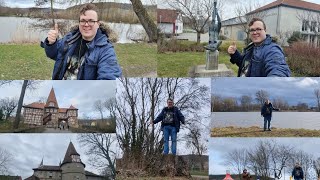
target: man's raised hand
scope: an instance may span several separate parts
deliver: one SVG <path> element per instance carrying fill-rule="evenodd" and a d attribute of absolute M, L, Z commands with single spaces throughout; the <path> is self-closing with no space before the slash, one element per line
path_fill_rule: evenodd
<path fill-rule="evenodd" d="M 52 28 L 48 33 L 48 39 L 47 37 L 49 44 L 54 44 L 56 42 L 59 32 L 58 28 L 58 24 L 56 23 L 53 30 Z"/>

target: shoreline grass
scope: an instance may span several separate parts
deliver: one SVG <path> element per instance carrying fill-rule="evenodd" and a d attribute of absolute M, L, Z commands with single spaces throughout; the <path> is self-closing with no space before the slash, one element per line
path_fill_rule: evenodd
<path fill-rule="evenodd" d="M 320 130 L 314 130 L 299 128 L 301 129 L 281 128 L 271 128 L 271 131 L 263 131 L 262 127 L 255 126 L 247 127 L 240 127 L 228 126 L 230 127 L 212 128 L 211 131 L 211 137 L 320 137 Z"/>

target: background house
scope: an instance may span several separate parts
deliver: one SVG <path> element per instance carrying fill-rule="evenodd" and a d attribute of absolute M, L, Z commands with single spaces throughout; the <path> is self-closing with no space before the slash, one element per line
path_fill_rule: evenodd
<path fill-rule="evenodd" d="M 157 16 L 158 28 L 160 29 L 161 33 L 168 35 L 177 35 L 183 33 L 183 23 L 182 16 L 177 10 L 165 9 L 157 9 Z"/>
<path fill-rule="evenodd" d="M 248 17 L 258 17 L 262 18 L 265 22 L 267 29 L 267 33 L 278 37 L 281 44 L 286 45 L 287 40 L 291 36 L 293 32 L 300 32 L 305 40 L 315 46 L 320 46 L 320 5 L 300 0 L 277 0 L 253 11 L 245 15 Z M 226 20 L 222 22 L 222 34 L 230 39 L 237 40 L 241 40 L 247 37 L 242 27 L 244 23 L 247 23 L 246 18 L 242 17 L 241 18 L 237 17 Z"/>

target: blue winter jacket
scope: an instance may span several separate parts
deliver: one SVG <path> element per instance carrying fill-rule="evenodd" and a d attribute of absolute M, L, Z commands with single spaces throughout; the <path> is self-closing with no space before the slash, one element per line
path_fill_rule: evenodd
<path fill-rule="evenodd" d="M 179 132 L 180 126 L 180 121 L 183 124 L 185 124 L 185 118 L 181 112 L 178 108 L 174 106 L 173 109 L 174 107 L 174 124 L 177 132 Z M 165 116 L 165 114 L 168 109 L 168 107 L 164 107 L 166 108 L 163 108 L 161 112 L 158 116 L 153 122 L 155 124 L 163 120 Z M 162 122 L 161 127 L 162 130 L 164 126 L 164 125 Z"/>
<path fill-rule="evenodd" d="M 99 28 L 95 37 L 91 42 L 87 44 L 88 49 L 85 54 L 85 59 L 84 63 L 80 67 L 77 79 L 80 80 L 114 80 L 119 77 L 121 77 L 121 70 L 118 64 L 115 52 L 113 46 L 109 40 L 107 35 L 105 31 Z M 70 32 L 63 38 L 50 45 L 47 39 L 43 42 L 41 42 L 41 47 L 45 48 L 46 55 L 55 61 L 52 77 L 53 80 L 62 80 L 67 68 L 67 59 L 72 56 L 75 49 L 77 45 L 77 40 L 82 36 L 78 28 Z"/>
<path fill-rule="evenodd" d="M 280 46 L 273 42 L 271 37 L 267 34 L 266 38 L 261 45 L 255 46 L 252 42 L 245 50 L 242 56 L 237 50 L 233 55 L 232 54 L 230 59 L 231 63 L 235 64 L 239 67 L 238 76 L 239 77 L 241 72 L 245 65 L 245 61 L 250 61 L 250 65 L 248 69 L 247 77 L 265 77 L 270 76 L 285 77 L 289 77 L 291 73 L 289 68 L 286 63 L 284 54 Z"/>

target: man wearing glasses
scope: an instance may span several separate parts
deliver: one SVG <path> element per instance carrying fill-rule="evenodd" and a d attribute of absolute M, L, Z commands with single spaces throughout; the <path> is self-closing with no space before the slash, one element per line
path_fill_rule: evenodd
<path fill-rule="evenodd" d="M 180 111 L 173 103 L 173 99 L 169 98 L 167 101 L 167 107 L 165 107 L 154 121 L 151 121 L 151 124 L 155 124 L 161 121 L 162 122 L 161 127 L 164 137 L 164 154 L 168 154 L 169 152 L 169 137 L 171 137 L 172 144 L 171 145 L 171 151 L 173 155 L 176 155 L 177 137 L 177 133 L 179 132 L 180 126 L 180 122 L 185 125 L 185 119 L 181 112 Z"/>
<path fill-rule="evenodd" d="M 85 80 L 113 80 L 121 76 L 121 70 L 118 64 L 114 49 L 108 38 L 108 34 L 101 24 L 98 19 L 97 8 L 92 4 L 87 4 L 81 7 L 79 24 L 78 28 L 70 32 L 64 37 L 58 40 L 58 26 L 56 23 L 54 29 L 49 31 L 48 36 L 40 45 L 45 48 L 46 55 L 50 58 L 56 61 L 54 67 L 52 79 L 57 80 L 72 80 L 76 79 Z"/>
<path fill-rule="evenodd" d="M 243 55 L 240 54 L 236 47 L 236 44 L 234 43 L 228 48 L 228 52 L 231 56 L 230 63 L 236 64 L 239 68 L 238 73 L 238 77 L 272 77 L 270 76 L 279 77 L 289 77 L 291 73 L 289 68 L 285 60 L 285 57 L 281 47 L 274 42 L 269 34 L 266 34 L 266 26 L 263 20 L 259 18 L 254 18 L 250 21 L 249 26 L 250 38 L 252 42 L 249 46 L 244 49 Z"/>

